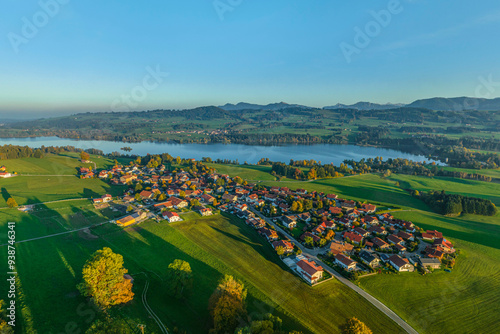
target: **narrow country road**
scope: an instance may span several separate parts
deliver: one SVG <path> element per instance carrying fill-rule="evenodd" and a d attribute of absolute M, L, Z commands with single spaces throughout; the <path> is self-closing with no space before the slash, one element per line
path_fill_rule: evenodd
<path fill-rule="evenodd" d="M 253 208 L 250 207 L 251 211 L 253 212 L 263 219 L 277 230 L 287 236 L 298 248 L 302 250 L 302 253 L 312 259 L 326 269 L 331 272 L 333 276 L 342 283 L 356 292 L 363 297 L 378 309 L 395 322 L 408 333 L 413 334 L 417 334 L 419 333 L 394 312 L 389 308 L 374 297 L 341 275 L 332 268 L 320 260 L 318 258 L 315 253 L 305 247 L 279 226 Z"/>
<path fill-rule="evenodd" d="M 161 331 L 165 334 L 169 334 L 167 329 L 156 314 L 154 312 L 149 305 L 147 301 L 147 291 L 149 287 L 149 281 L 147 278 L 147 274 L 146 276 L 146 281 L 144 289 L 142 295 L 142 301 L 149 315 L 154 319 Z"/>

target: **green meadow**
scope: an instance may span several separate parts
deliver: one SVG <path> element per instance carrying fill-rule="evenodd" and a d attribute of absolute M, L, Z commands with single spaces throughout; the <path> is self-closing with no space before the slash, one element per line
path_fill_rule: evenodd
<path fill-rule="evenodd" d="M 207 332 L 210 327 L 207 301 L 223 274 L 231 274 L 243 281 L 248 290 L 248 310 L 253 315 L 271 312 L 283 318 L 285 330 L 297 329 L 307 333 L 335 333 L 347 317 L 356 316 L 366 323 L 375 333 L 394 333 L 402 330 L 362 298 L 335 280 L 311 288 L 288 270 L 279 259 L 268 243 L 240 220 L 230 215 L 203 217 L 192 213 L 183 216 L 184 221 L 171 224 L 149 221 L 124 229 L 109 224 L 81 231 L 17 244 L 18 298 L 18 331 L 30 333 L 64 333 L 69 323 L 84 331 L 93 319 L 91 308 L 76 290 L 85 261 L 94 251 L 106 246 L 123 255 L 126 266 L 135 279 L 134 286 L 135 297 L 132 302 L 115 310 L 116 315 L 125 318 L 132 328 L 143 322 L 150 332 L 160 332 L 153 320 L 148 317 L 140 298 L 146 279 L 150 281 L 148 303 L 170 330 L 176 327 L 195 333 Z M 456 266 L 450 273 L 440 270 L 424 276 L 415 273 L 375 275 L 359 279 L 360 286 L 383 302 L 421 333 L 445 333 L 495 332 L 500 314 L 500 214 L 494 217 L 473 216 L 445 217 L 432 212 L 424 203 L 413 197 L 404 189 L 439 190 L 487 198 L 500 205 L 499 185 L 495 183 L 448 178 L 429 178 L 394 174 L 388 179 L 373 174 L 308 182 L 292 181 L 275 182 L 267 167 L 253 166 L 213 165 L 222 173 L 258 181 L 265 185 L 308 189 L 337 194 L 341 197 L 374 203 L 380 207 L 391 208 L 394 216 L 412 221 L 425 229 L 438 229 L 461 251 Z M 95 210 L 89 199 L 42 204 L 32 214 L 6 208 L 0 209 L 0 229 L 5 229 L 8 221 L 16 221 L 16 236 L 19 241 L 82 228 L 112 219 L 113 212 Z M 78 163 L 76 155 L 72 162 L 60 167 L 29 167 L 37 176 L 21 176 L 0 180 L 2 191 L 0 207 L 5 207 L 6 196 L 12 196 L 21 204 L 84 197 L 100 196 L 105 193 L 120 194 L 124 188 L 110 186 L 99 180 L 82 180 L 74 176 L 46 177 L 42 169 L 70 171 Z M 165 279 L 168 265 L 175 259 L 184 259 L 192 265 L 195 282 L 192 295 L 181 303 L 168 296 Z M 27 173 L 28 166 L 21 159 L 5 161 L 20 168 L 18 173 Z M 1 268 L 6 271 L 6 251 L 0 253 Z M 6 242 L 6 233 L 0 233 L 0 245 Z M 0 289 L 5 290 L 7 282 L 1 281 Z"/>
<path fill-rule="evenodd" d="M 243 281 L 249 292 L 248 301 L 248 312 L 255 316 L 269 311 L 281 317 L 287 330 L 297 329 L 307 333 L 339 333 L 338 326 L 351 316 L 357 316 L 377 332 L 388 331 L 392 333 L 400 332 L 399 327 L 351 290 L 334 280 L 313 288 L 288 271 L 267 242 L 240 220 L 231 216 L 217 216 L 202 218 L 195 214 L 183 215 L 185 221 L 172 224 L 158 223 L 150 221 L 122 230 L 113 225 L 106 225 L 92 229 L 93 236 L 79 232 L 22 243 L 16 246 L 18 260 L 20 320 L 23 332 L 56 333 L 63 332 L 66 325 L 74 322 L 78 328 L 86 329 L 88 317 L 78 315 L 79 308 L 89 308 L 75 287 L 81 278 L 81 268 L 91 253 L 105 245 L 124 256 L 126 266 L 136 279 L 134 291 L 137 295 L 130 304 L 119 308 L 119 314 L 133 324 L 146 322 L 149 329 L 156 329 L 156 325 L 146 316 L 140 301 L 141 290 L 147 275 L 151 283 L 147 302 L 170 329 L 177 327 L 195 333 L 207 332 L 210 327 L 210 320 L 207 307 L 209 298 L 223 274 L 231 274 Z M 190 263 L 194 274 L 194 286 L 192 295 L 184 301 L 178 302 L 167 295 L 165 278 L 168 265 L 175 259 L 182 259 Z M 40 279 L 51 283 L 40 285 Z M 29 222 L 21 221 L 18 226 Z M 3 253 L 0 258 L 5 263 Z"/>

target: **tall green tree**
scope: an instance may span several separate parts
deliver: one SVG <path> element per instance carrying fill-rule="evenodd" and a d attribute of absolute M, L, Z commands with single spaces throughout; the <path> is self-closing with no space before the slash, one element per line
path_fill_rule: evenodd
<path fill-rule="evenodd" d="M 174 297 L 178 299 L 188 296 L 192 292 L 193 278 L 192 271 L 189 263 L 179 259 L 175 259 L 168 267 L 167 281 L 169 293 Z"/>
<path fill-rule="evenodd" d="M 84 334 L 133 334 L 137 332 L 134 328 L 125 321 L 126 320 L 107 317 L 106 319 L 102 320 L 98 320 L 94 322 L 91 326 Z"/>

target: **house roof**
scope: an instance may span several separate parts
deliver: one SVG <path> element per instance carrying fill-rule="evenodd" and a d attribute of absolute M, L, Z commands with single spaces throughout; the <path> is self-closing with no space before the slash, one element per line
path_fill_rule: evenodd
<path fill-rule="evenodd" d="M 389 257 L 389 261 L 393 262 L 392 263 L 398 267 L 401 267 L 409 263 L 407 259 L 404 259 L 397 255 L 391 255 L 393 256 Z"/>
<path fill-rule="evenodd" d="M 318 272 L 322 272 L 323 270 L 323 268 L 322 267 L 317 265 L 312 261 L 308 261 L 307 259 L 304 259 L 298 262 L 297 263 L 298 268 L 299 267 L 311 276 L 315 275 Z"/>
<path fill-rule="evenodd" d="M 350 266 L 356 262 L 354 261 L 348 257 L 342 254 L 337 254 L 335 257 L 335 259 L 347 266 Z"/>
<path fill-rule="evenodd" d="M 389 246 L 385 241 L 377 237 L 373 239 L 372 242 L 379 247 L 388 246 Z"/>

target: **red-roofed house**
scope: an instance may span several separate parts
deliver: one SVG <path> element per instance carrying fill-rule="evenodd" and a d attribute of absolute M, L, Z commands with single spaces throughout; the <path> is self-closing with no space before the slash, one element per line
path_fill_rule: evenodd
<path fill-rule="evenodd" d="M 291 242 L 286 240 L 280 240 L 272 242 L 274 243 L 271 244 L 276 251 L 277 247 L 282 247 L 284 251 L 285 255 L 287 253 L 293 252 L 294 247 L 293 246 Z"/>
<path fill-rule="evenodd" d="M 304 259 L 298 262 L 297 263 L 297 267 L 296 269 L 298 273 L 302 276 L 302 278 L 312 285 L 313 284 L 317 283 L 317 282 L 323 275 L 323 268 L 312 261 L 306 260 L 308 259 Z"/>
<path fill-rule="evenodd" d="M 364 237 L 356 233 L 352 232 L 344 232 L 343 234 L 343 238 L 349 240 L 355 244 L 359 244 L 362 242 L 363 238 Z"/>
<path fill-rule="evenodd" d="M 171 224 L 173 222 L 180 221 L 181 220 L 180 216 L 175 212 L 164 211 L 162 215 L 164 219 L 168 220 Z"/>

